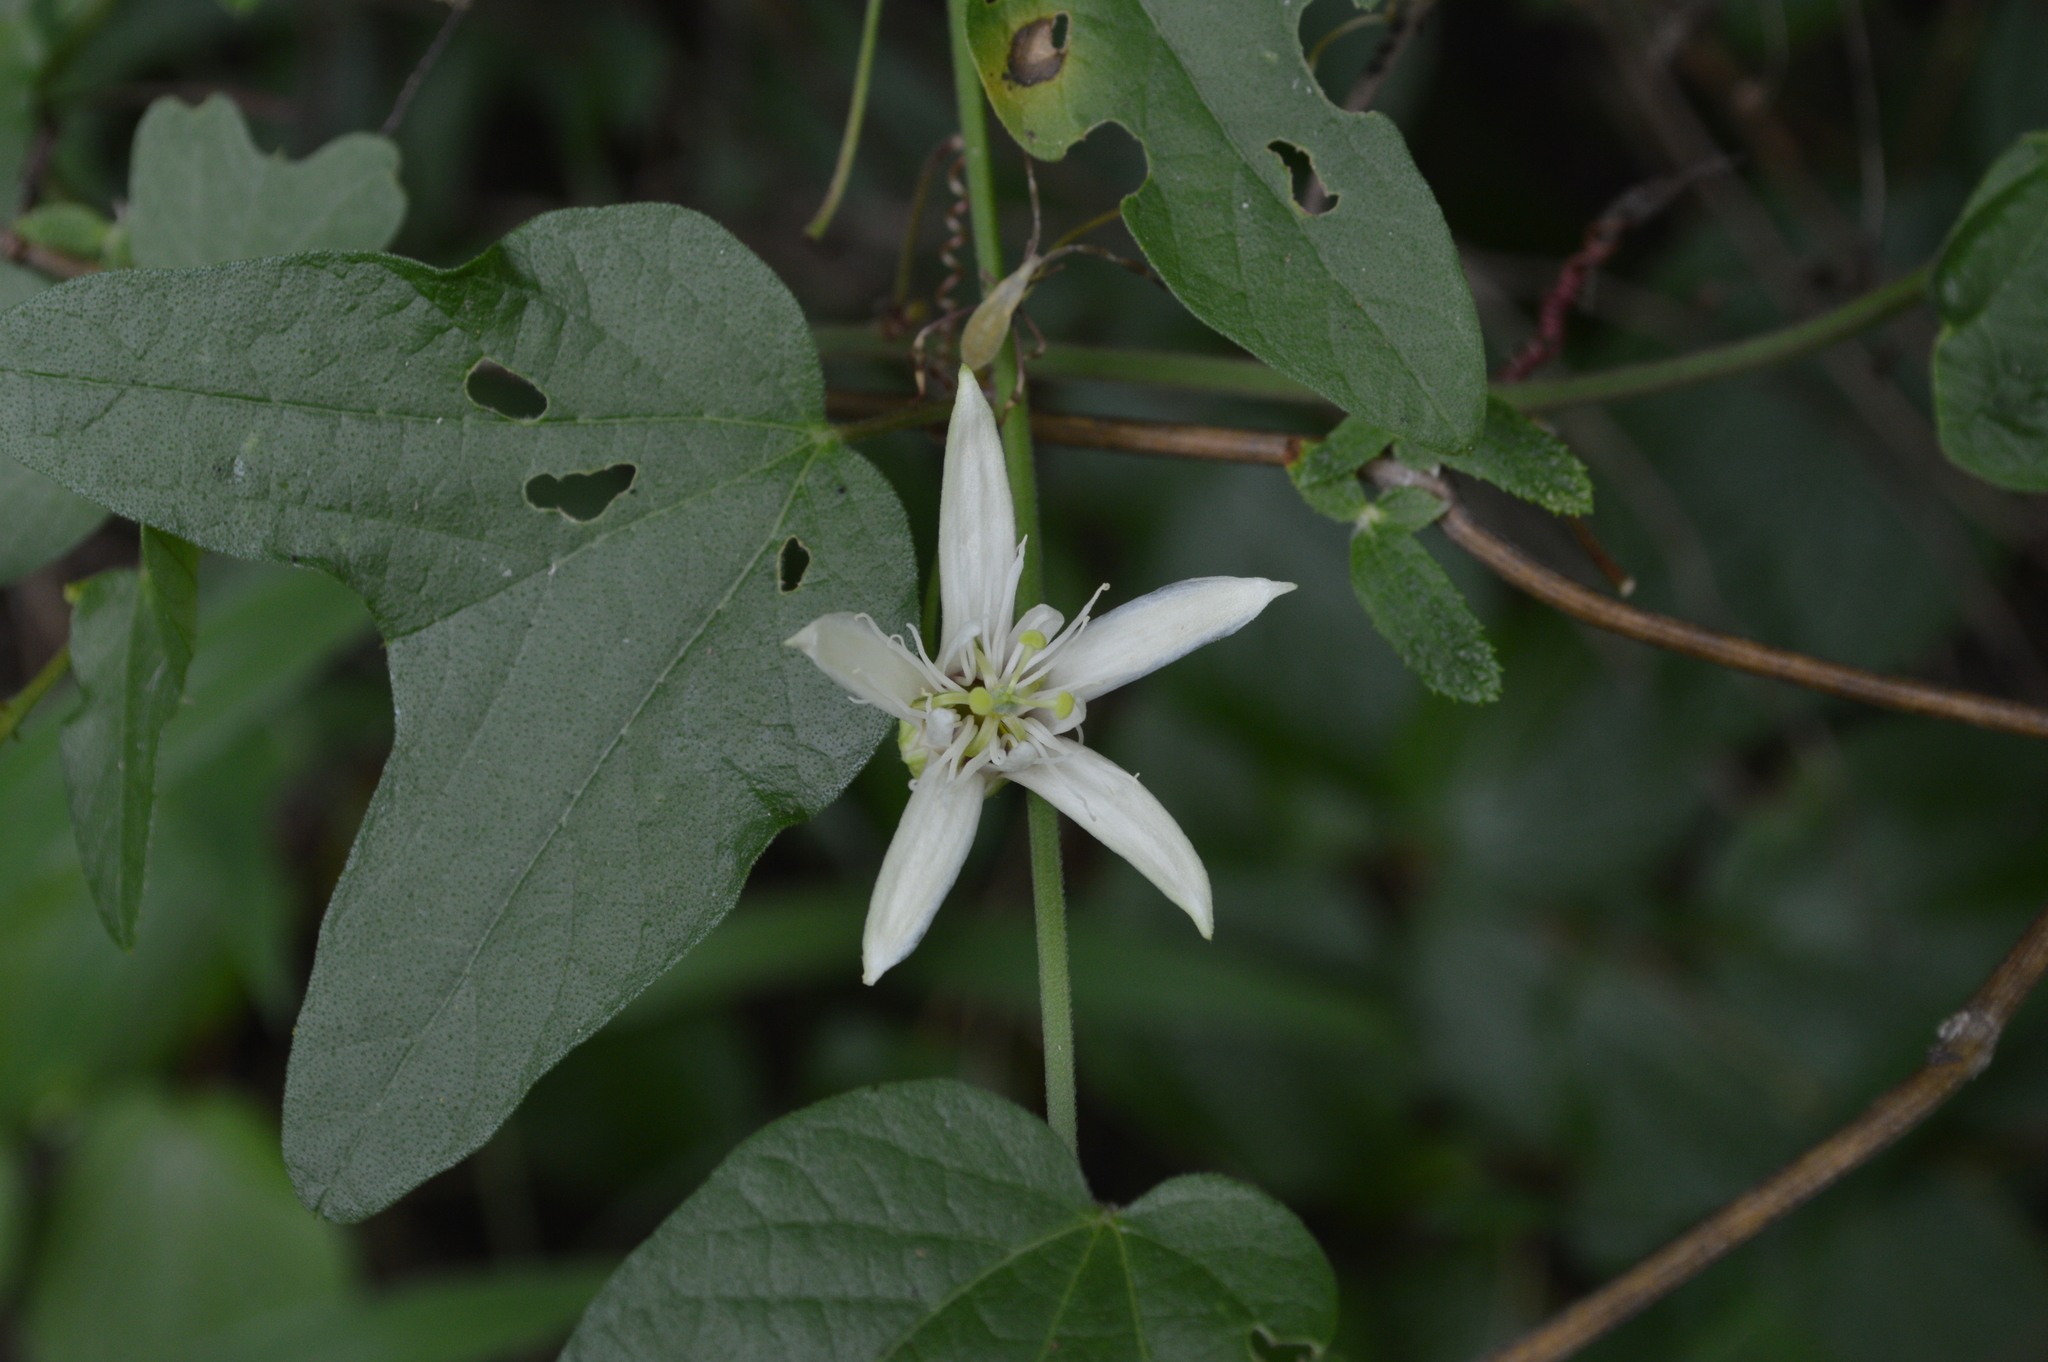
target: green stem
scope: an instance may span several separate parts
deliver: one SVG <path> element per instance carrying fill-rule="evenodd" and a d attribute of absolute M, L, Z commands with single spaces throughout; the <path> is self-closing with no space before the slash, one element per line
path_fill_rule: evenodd
<path fill-rule="evenodd" d="M 1038 945 L 1042 1033 L 1044 1038 L 1047 1121 L 1072 1151 L 1077 1147 L 1072 1011 L 1057 813 L 1034 794 L 1027 799 Z M 982 0 L 949 0 L 948 17 L 976 263 L 987 287 L 1004 274 L 983 89 L 968 43 L 965 6 Z M 1043 556 L 1027 395 L 1018 391 L 1014 336 L 1002 345 L 993 367 L 1003 443 L 1019 534 L 1030 541 L 1018 592 L 1023 600 L 1043 600 Z"/>
<path fill-rule="evenodd" d="M 868 97 L 882 0 L 868 0 L 865 12 L 857 57 L 851 101 L 836 165 L 823 203 L 811 222 L 802 231 L 814 241 L 823 237 L 838 206 L 849 179 L 856 152 Z"/>
<path fill-rule="evenodd" d="M 68 644 L 59 650 L 17 695 L 0 707 L 0 743 L 12 736 L 20 724 L 70 667 L 70 654 Z"/>
<path fill-rule="evenodd" d="M 1750 371 L 1824 350 L 1904 311 L 1924 299 L 1929 269 L 1924 267 L 1823 315 L 1777 331 L 1670 359 L 1554 380 L 1495 385 L 1492 391 L 1520 410 L 1534 410 L 1637 396 Z M 1326 401 L 1309 388 L 1253 359 L 1054 343 L 1032 362 L 1032 372 L 1047 377 L 1130 383 L 1276 401 L 1322 404 Z M 823 355 L 901 361 L 905 346 L 886 341 L 864 326 L 827 324 L 813 327 L 814 339 Z"/>
<path fill-rule="evenodd" d="M 1075 1059 L 1058 812 L 1036 793 L 1028 795 L 1028 820 L 1040 980 L 1047 1123 L 1070 1149 L 1078 1152 Z"/>
<path fill-rule="evenodd" d="M 1756 337 L 1660 361 L 1631 365 L 1557 380 L 1495 385 L 1494 393 L 1519 410 L 1529 411 L 1632 397 L 1751 371 L 1821 351 L 1876 325 L 1920 302 L 1925 296 L 1931 266 L 1923 266 L 1900 279 L 1820 316 Z"/>
<path fill-rule="evenodd" d="M 1053 343 L 1029 362 L 1031 374 L 1037 377 L 1092 380 L 1184 389 L 1212 394 L 1327 406 L 1327 400 L 1311 389 L 1256 360 L 1223 356 Z M 822 324 L 812 327 L 814 341 L 823 356 L 901 363 L 908 353 L 905 342 L 885 340 L 869 326 L 853 324 Z"/>

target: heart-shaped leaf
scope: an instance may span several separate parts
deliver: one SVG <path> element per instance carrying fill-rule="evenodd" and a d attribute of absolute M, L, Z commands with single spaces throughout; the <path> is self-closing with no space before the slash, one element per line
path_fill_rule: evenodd
<path fill-rule="evenodd" d="M 542 216 L 466 266 L 446 272 L 389 257 L 307 256 L 190 272 L 124 271 L 84 279 L 0 316 L 0 449 L 124 513 L 219 551 L 323 567 L 362 595 L 388 641 L 397 743 L 327 915 L 294 1045 L 284 1113 L 288 1163 L 307 1203 L 339 1219 L 365 1215 L 480 1145 L 545 1070 L 688 950 L 728 910 L 751 863 L 776 831 L 815 812 L 853 776 L 882 734 L 879 716 L 856 708 L 783 640 L 820 613 L 863 609 L 884 620 L 911 619 L 912 556 L 902 511 L 884 481 L 824 424 L 820 372 L 797 306 L 765 266 L 715 223 L 676 207 L 644 205 Z M 531 487 L 630 465 L 631 483 L 590 519 L 535 504 Z M 522 378 L 546 400 L 538 418 L 507 418 L 472 398 L 470 377 L 488 364 Z M 777 563 L 791 538 L 810 554 L 801 583 L 784 592 Z"/>
<path fill-rule="evenodd" d="M 1381 115 L 1344 113 L 1324 98 L 1302 55 L 1293 5 L 1222 0 L 985 0 L 966 6 L 969 37 L 984 87 L 1007 128 L 1033 157 L 1056 159 L 1099 123 L 1119 121 L 1145 145 L 1149 178 L 1123 202 L 1123 218 L 1155 269 L 1196 317 L 1337 405 L 1417 444 L 1449 453 L 1472 445 L 1482 430 L 1486 398 L 1484 361 L 1476 312 L 1441 213 L 1393 124 Z"/>
<path fill-rule="evenodd" d="M 2000 486 L 2019 491 L 2048 492 L 2048 131 L 2027 134 L 1994 164 L 1965 206 L 1936 265 L 1931 291 L 1944 323 L 1933 358 L 1936 414 L 1943 451 L 1961 468 Z"/>
<path fill-rule="evenodd" d="M 830 1099 L 777 1121 L 744 1142 L 622 1267 L 594 1302 L 563 1355 L 563 1362 L 642 1362 L 655 1358 L 716 1358 L 724 1362 L 974 1362 L 1061 1358 L 1244 1362 L 1257 1340 L 1323 1353 L 1335 1326 L 1335 1290 L 1330 1266 L 1299 1220 L 1263 1193 L 1218 1176 L 1175 1177 L 1123 1209 L 1094 1204 L 1073 1157 L 1042 1122 L 1008 1102 L 950 1080 L 890 1085 Z"/>

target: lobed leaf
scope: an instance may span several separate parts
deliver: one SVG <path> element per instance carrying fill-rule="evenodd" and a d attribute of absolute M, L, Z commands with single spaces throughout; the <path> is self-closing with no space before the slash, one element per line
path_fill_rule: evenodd
<path fill-rule="evenodd" d="M 66 722 L 62 750 L 73 827 L 86 877 L 110 937 L 125 950 L 133 947 L 142 894 L 155 791 L 158 743 L 164 727 L 178 710 L 197 627 L 197 548 L 145 525 L 140 534 L 141 566 L 101 573 L 74 587 L 70 647 L 83 702 Z"/>
<path fill-rule="evenodd" d="M 124 513 L 218 551 L 320 566 L 362 595 L 389 644 L 396 746 L 328 910 L 295 1039 L 284 1110 L 287 1160 L 307 1204 L 337 1219 L 364 1216 L 482 1144 L 538 1076 L 692 947 L 723 916 L 768 838 L 826 804 L 867 759 L 883 729 L 780 641 L 819 614 L 846 609 L 911 619 L 911 555 L 902 511 L 882 479 L 824 424 L 818 363 L 795 303 L 757 258 L 709 220 L 672 206 L 645 205 L 544 215 L 465 267 L 443 271 L 389 257 L 314 255 L 194 271 L 94 275 L 0 317 L 0 449 Z M 534 487 L 626 468 L 630 478 L 600 510 L 537 505 Z M 472 378 L 497 370 L 544 398 L 539 417 L 509 418 L 477 400 Z M 776 562 L 792 538 L 811 555 L 802 580 L 785 591 Z"/>
<path fill-rule="evenodd" d="M 259 152 L 235 102 L 218 92 L 194 108 L 170 96 L 153 102 L 137 128 L 131 157 L 130 202 L 126 225 L 134 264 L 140 267 L 194 267 L 318 249 L 373 251 L 387 247 L 403 221 L 407 200 L 398 179 L 399 153 L 391 139 L 366 133 L 344 134 L 299 162 Z"/>
<path fill-rule="evenodd" d="M 651 1357 L 715 1357 L 731 1362 L 867 1362 L 888 1359 L 978 1362 L 1059 1357 L 1234 1362 L 1253 1354 L 1253 1337 L 1321 1355 L 1335 1327 L 1335 1289 L 1330 1267 L 1298 1219 L 1257 1190 L 1214 1176 L 1175 1177 L 1122 1210 L 1095 1205 L 1072 1156 L 1043 1123 L 1008 1102 L 950 1080 L 881 1086 L 828 1100 L 777 1121 L 746 1140 L 623 1266 L 593 1303 L 564 1354 L 564 1362 L 632 1362 Z"/>
<path fill-rule="evenodd" d="M 237 105 L 218 93 L 196 108 L 167 96 L 154 102 L 139 124 L 131 152 L 130 213 L 114 236 L 124 236 L 134 263 L 145 266 L 203 266 L 309 249 L 378 250 L 389 244 L 404 217 L 405 197 L 398 180 L 398 151 L 388 139 L 364 134 L 345 134 L 298 163 L 258 153 Z M 105 510 L 0 454 L 0 584 L 18 579 L 65 555 L 105 519 Z M 81 205 L 65 204 L 37 209 L 16 224 L 17 231 L 74 254 L 96 257 L 109 238 L 103 222 Z M 0 268 L 0 307 L 12 306 L 51 286 L 49 279 L 9 264 Z"/>
<path fill-rule="evenodd" d="M 2022 491 L 2048 491 L 2048 131 L 2026 134 L 1993 165 L 1964 208 L 1936 264 L 1931 290 L 1943 323 L 1933 356 L 1936 419 L 1943 451 L 1959 467 L 2001 487 Z"/>
<path fill-rule="evenodd" d="M 1030 155 L 1053 161 L 1102 122 L 1119 121 L 1145 145 L 1150 175 L 1123 203 L 1124 220 L 1156 270 L 1191 312 L 1232 340 L 1343 408 L 1423 447 L 1449 452 L 1471 446 L 1485 423 L 1485 371 L 1476 313 L 1440 210 L 1393 124 L 1380 114 L 1348 114 L 1327 101 L 1304 62 L 1292 6 L 1216 0 L 988 0 L 966 6 L 969 39 L 984 87 L 1007 128 Z M 1296 178 L 1321 184 L 1324 198 L 1296 194 Z"/>

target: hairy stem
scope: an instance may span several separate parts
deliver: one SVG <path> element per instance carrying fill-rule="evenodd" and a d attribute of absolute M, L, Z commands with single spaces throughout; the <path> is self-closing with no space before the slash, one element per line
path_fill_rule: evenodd
<path fill-rule="evenodd" d="M 19 693 L 0 707 L 0 743 L 12 736 L 20 724 L 70 667 L 70 654 L 68 644 L 59 650 Z"/>
<path fill-rule="evenodd" d="M 1037 937 L 1048 1122 L 1070 1149 L 1077 1149 L 1075 1082 L 1071 998 L 1057 813 L 1034 794 L 1027 799 Z M 1004 274 L 983 89 L 968 46 L 965 5 L 981 0 L 949 0 L 948 17 L 976 263 L 986 287 Z M 1018 530 L 1030 542 L 1019 587 L 1022 598 L 1032 602 L 1043 600 L 1043 552 L 1040 540 L 1031 415 L 1025 393 L 1019 389 L 1013 336 L 1002 345 L 993 365 L 998 410 Z"/>
<path fill-rule="evenodd" d="M 846 188 L 856 153 L 868 98 L 882 0 L 867 0 L 857 56 L 851 100 L 836 164 L 823 202 L 813 219 L 802 230 L 812 241 L 822 238 L 829 226 Z"/>
<path fill-rule="evenodd" d="M 1487 1362 L 1552 1362 L 1570 1355 L 1633 1316 L 1900 1139 L 1987 1067 L 2004 1027 L 2048 967 L 2048 910 L 2044 910 L 1965 1007 L 1942 1022 L 1922 1070 L 1882 1096 L 1856 1119 L 1776 1174 L 1599 1290 L 1489 1358 Z"/>
<path fill-rule="evenodd" d="M 1518 409 L 1529 411 L 1639 396 L 1747 372 L 1819 352 L 1883 322 L 1923 300 L 1931 267 L 1923 266 L 1900 279 L 1809 320 L 1741 341 L 1660 361 L 1631 365 L 1562 379 L 1495 385 L 1494 393 Z"/>

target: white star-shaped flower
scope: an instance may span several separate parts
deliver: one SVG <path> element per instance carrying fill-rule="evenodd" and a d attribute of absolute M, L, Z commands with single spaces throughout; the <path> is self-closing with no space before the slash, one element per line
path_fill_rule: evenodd
<path fill-rule="evenodd" d="M 1050 605 L 1036 604 L 1013 621 L 1014 597 L 1024 563 L 999 435 L 992 412 L 971 372 L 963 371 L 947 440 L 939 521 L 942 634 L 935 658 L 913 628 L 914 651 L 863 614 L 837 613 L 820 617 L 788 640 L 855 698 L 895 715 L 913 790 L 873 891 L 863 939 L 863 974 L 869 984 L 914 949 L 961 870 L 991 785 L 1005 778 L 1034 791 L 1129 862 L 1193 919 L 1205 938 L 1214 930 L 1208 874 L 1183 831 L 1138 779 L 1082 745 L 1077 731 L 1093 699 L 1241 628 L 1294 584 L 1255 578 L 1209 577 L 1175 583 L 1090 620 L 1088 604 L 1070 625 Z"/>

